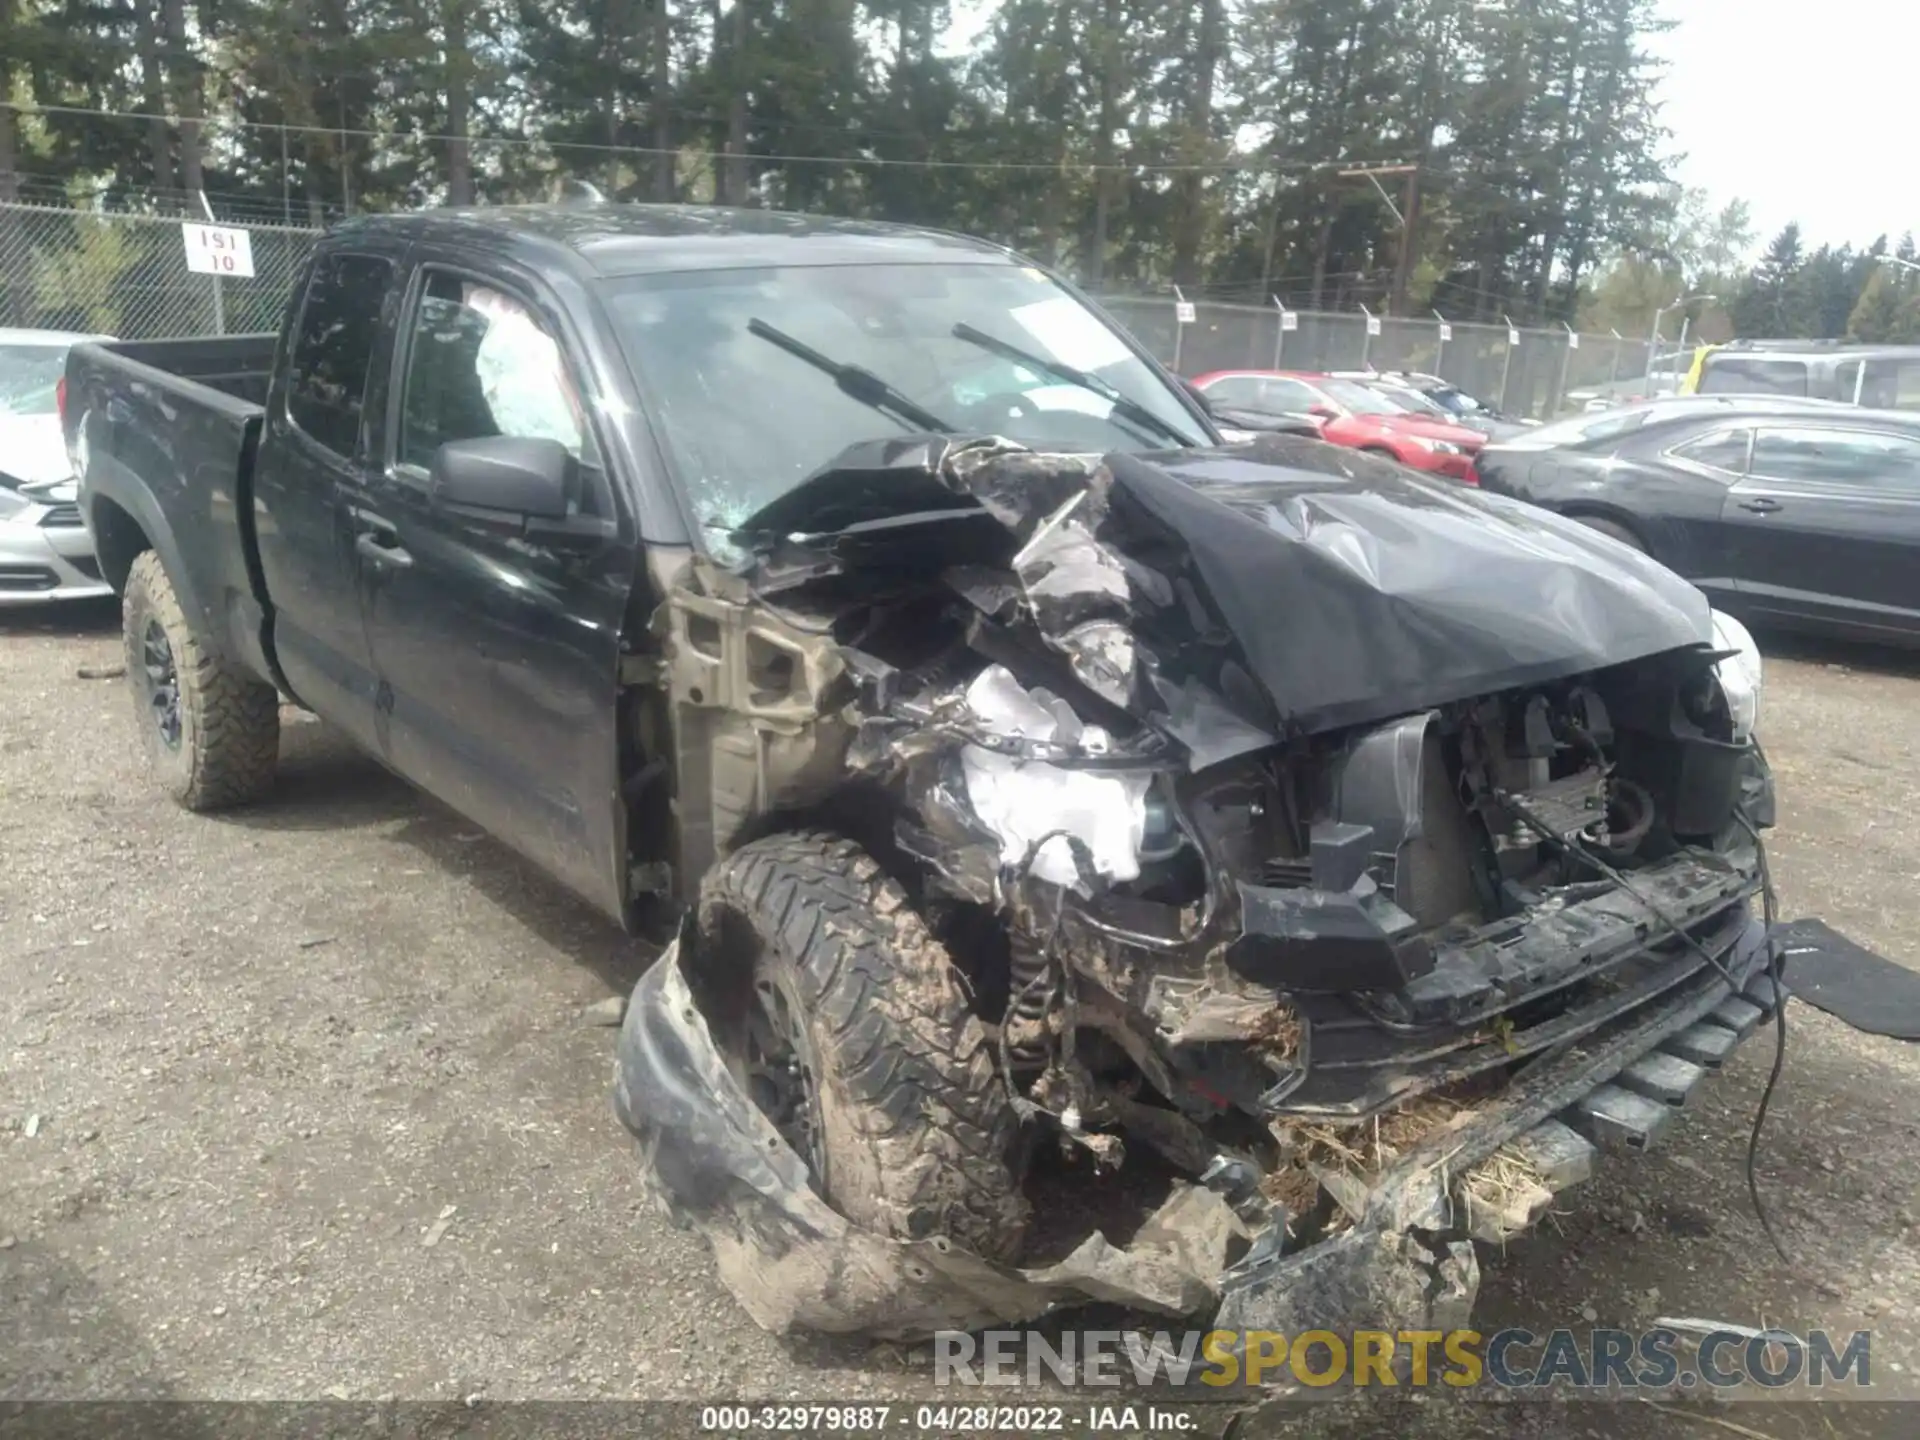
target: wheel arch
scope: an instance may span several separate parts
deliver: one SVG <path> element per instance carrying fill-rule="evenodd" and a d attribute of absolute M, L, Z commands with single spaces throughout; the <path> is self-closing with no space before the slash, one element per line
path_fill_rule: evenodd
<path fill-rule="evenodd" d="M 1602 500 L 1581 499 L 1556 507 L 1556 512 L 1569 519 L 1578 520 L 1585 518 L 1603 520 L 1626 531 L 1636 539 L 1649 555 L 1656 555 L 1649 528 L 1641 518 Z"/>

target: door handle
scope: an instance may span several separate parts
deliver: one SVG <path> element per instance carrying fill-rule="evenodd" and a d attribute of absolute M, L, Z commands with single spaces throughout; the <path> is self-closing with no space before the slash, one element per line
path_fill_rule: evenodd
<path fill-rule="evenodd" d="M 397 534 L 390 529 L 380 531 L 364 531 L 356 537 L 355 546 L 357 553 L 363 558 L 373 563 L 391 568 L 407 568 L 414 562 L 409 552 L 397 543 Z"/>
<path fill-rule="evenodd" d="M 1756 514 L 1769 514 L 1778 512 L 1783 508 L 1777 500 L 1761 497 L 1756 497 L 1738 502 L 1740 508 Z"/>

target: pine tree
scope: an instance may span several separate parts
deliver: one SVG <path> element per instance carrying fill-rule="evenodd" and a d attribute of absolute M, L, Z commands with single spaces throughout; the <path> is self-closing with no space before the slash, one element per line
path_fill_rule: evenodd
<path fill-rule="evenodd" d="M 1897 283 L 1891 279 L 1886 266 L 1876 265 L 1850 315 L 1846 331 L 1848 339 L 1871 343 L 1884 343 L 1892 340 L 1901 327 L 1901 297 Z"/>

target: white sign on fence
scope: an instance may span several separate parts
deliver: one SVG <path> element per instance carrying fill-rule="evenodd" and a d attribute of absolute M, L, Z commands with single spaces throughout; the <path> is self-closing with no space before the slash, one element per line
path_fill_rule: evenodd
<path fill-rule="evenodd" d="M 1176 320 L 1178 324 L 1187 325 L 1196 323 L 1197 315 L 1194 302 L 1180 301 L 1176 303 Z"/>
<path fill-rule="evenodd" d="M 1378 337 L 1382 335 L 1381 317 L 1369 315 L 1366 322 L 1366 334 L 1371 337 Z"/>
<path fill-rule="evenodd" d="M 182 232 L 188 271 L 231 277 L 250 278 L 255 275 L 250 232 L 244 229 L 184 222 Z"/>
<path fill-rule="evenodd" d="M 1281 321 L 1281 330 L 1288 333 L 1299 331 L 1299 312 L 1290 311 L 1283 311 Z"/>
<path fill-rule="evenodd" d="M 1441 322 L 1439 326 L 1439 340 L 1442 344 L 1451 342 L 1453 337 L 1451 324 L 1446 322 Z"/>
<path fill-rule="evenodd" d="M 1568 337 L 1568 346 L 1569 350 L 1578 350 L 1580 347 L 1580 337 L 1578 333 L 1570 331 Z"/>
<path fill-rule="evenodd" d="M 1509 328 L 1508 333 L 1508 343 L 1509 347 L 1517 347 L 1520 342 L 1520 333 L 1518 329 L 1514 328 Z"/>

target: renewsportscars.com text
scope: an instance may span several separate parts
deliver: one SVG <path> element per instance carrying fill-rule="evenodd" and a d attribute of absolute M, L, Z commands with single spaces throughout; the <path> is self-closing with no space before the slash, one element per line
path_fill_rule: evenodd
<path fill-rule="evenodd" d="M 1716 1331 L 1685 1339 L 1673 1329 L 1657 1327 L 1643 1331 L 1596 1328 L 1589 1332 L 1505 1330 L 1307 1331 L 1291 1336 L 1269 1331 L 1071 1331 L 1052 1336 L 1029 1331 L 941 1332 L 934 1339 L 935 1382 L 944 1386 L 1016 1386 L 1020 1385 L 1213 1387 L 1284 1385 L 1472 1388 L 1614 1390 L 1844 1388 L 1863 1391 L 1872 1385 L 1871 1332 Z"/>

